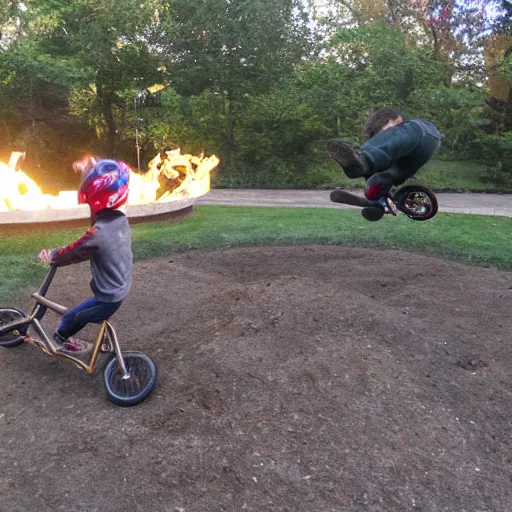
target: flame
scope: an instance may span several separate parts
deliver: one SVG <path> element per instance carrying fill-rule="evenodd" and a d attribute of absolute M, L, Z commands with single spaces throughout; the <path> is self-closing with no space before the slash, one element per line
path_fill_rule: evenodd
<path fill-rule="evenodd" d="M 128 204 L 139 204 L 153 202 L 167 201 L 180 198 L 195 198 L 205 194 L 210 190 L 210 172 L 219 164 L 219 159 L 214 155 L 205 158 L 203 154 L 196 156 L 181 153 L 179 149 L 159 154 L 148 163 L 148 171 L 144 174 L 137 173 L 132 170 L 130 180 L 130 192 Z"/>
<path fill-rule="evenodd" d="M 187 154 L 181 154 L 180 149 L 159 154 L 149 162 L 148 169 L 144 174 L 131 170 L 128 204 L 140 204 L 169 201 L 186 198 L 195 198 L 205 194 L 210 190 L 210 172 L 219 164 L 219 159 L 214 155 L 207 157 L 202 154 L 198 156 Z M 19 167 L 25 153 L 13 152 L 8 165 L 0 161 L 0 212 L 19 210 L 34 210 L 72 208 L 78 206 L 77 199 L 77 191 L 60 191 L 57 196 L 42 193 L 41 188 L 27 175 Z"/>

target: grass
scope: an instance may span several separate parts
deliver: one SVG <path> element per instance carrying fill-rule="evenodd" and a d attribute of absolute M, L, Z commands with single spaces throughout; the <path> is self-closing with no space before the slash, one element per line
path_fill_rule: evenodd
<path fill-rule="evenodd" d="M 490 183 L 486 177 L 488 171 L 484 165 L 468 161 L 433 160 L 422 169 L 416 176 L 418 181 L 437 190 L 484 192 L 492 192 L 497 193 L 506 192 L 503 188 L 496 184 Z"/>
<path fill-rule="evenodd" d="M 398 249 L 438 256 L 466 263 L 512 270 L 512 238 L 510 234 L 510 218 L 453 214 L 439 214 L 432 220 L 424 223 L 411 221 L 404 217 L 386 218 L 376 223 L 365 222 L 358 211 L 312 208 L 271 208 L 216 206 L 197 206 L 191 218 L 179 223 L 161 222 L 133 226 L 133 247 L 135 260 L 164 256 L 172 252 L 194 249 L 207 250 L 240 246 L 320 244 Z M 0 302 L 16 300 L 38 285 L 46 269 L 37 259 L 38 250 L 64 245 L 75 239 L 83 229 L 31 233 L 0 235 Z"/>
<path fill-rule="evenodd" d="M 418 172 L 414 179 L 408 180 L 408 182 L 419 182 L 437 191 L 478 192 L 505 193 L 512 191 L 504 187 L 490 182 L 487 178 L 488 170 L 484 165 L 470 161 L 438 160 L 433 160 Z M 348 178 L 336 167 L 330 167 L 324 170 L 324 175 L 322 179 L 322 188 L 342 187 L 347 188 L 364 188 L 364 179 L 352 180 Z"/>

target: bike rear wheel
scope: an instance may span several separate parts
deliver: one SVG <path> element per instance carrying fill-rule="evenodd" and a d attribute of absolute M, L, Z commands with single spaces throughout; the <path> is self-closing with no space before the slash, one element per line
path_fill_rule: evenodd
<path fill-rule="evenodd" d="M 436 197 L 432 191 L 423 185 L 409 185 L 398 190 L 394 195 L 394 200 L 399 210 L 414 221 L 425 221 L 434 217 L 438 211 L 438 202 Z"/>
<path fill-rule="evenodd" d="M 110 401 L 117 405 L 124 406 L 131 406 L 139 404 L 149 396 L 155 387 L 157 378 L 157 371 L 154 362 L 146 355 L 140 352 L 124 352 L 123 357 L 128 372 L 127 376 L 125 376 L 116 358 L 113 358 L 107 365 L 104 372 L 104 382 L 107 395 Z"/>
<path fill-rule="evenodd" d="M 26 333 L 26 326 L 24 331 L 17 329 L 4 334 L 0 334 L 0 346 L 11 348 L 21 345 L 24 341 L 24 336 Z M 27 318 L 27 315 L 23 311 L 16 308 L 0 308 L 0 326 L 13 322 Z"/>

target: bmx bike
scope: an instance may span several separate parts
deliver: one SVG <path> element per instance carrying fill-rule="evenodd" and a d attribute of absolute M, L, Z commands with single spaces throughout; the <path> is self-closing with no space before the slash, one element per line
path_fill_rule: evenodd
<path fill-rule="evenodd" d="M 400 187 L 395 187 L 391 189 L 385 199 L 387 205 L 386 209 L 386 213 L 392 212 L 392 206 L 388 203 L 388 198 L 392 201 L 398 211 L 415 221 L 425 221 L 433 218 L 438 212 L 438 201 L 434 193 L 426 186 L 419 184 L 413 184 Z M 360 207 L 367 210 L 381 210 L 381 213 L 373 218 L 369 215 L 367 220 L 379 220 L 384 212 L 382 204 L 376 201 L 371 201 L 366 198 L 341 189 L 337 189 L 332 192 L 330 197 L 332 202 L 347 204 Z"/>
<path fill-rule="evenodd" d="M 0 307 L 0 346 L 10 348 L 26 343 L 37 346 L 45 354 L 52 357 L 60 357 L 66 359 L 91 375 L 97 366 L 100 352 L 110 359 L 104 369 L 104 383 L 107 396 L 110 401 L 117 405 L 124 406 L 130 406 L 139 404 L 149 396 L 155 387 L 157 378 L 157 371 L 154 362 L 146 355 L 140 352 L 122 352 L 114 329 L 108 321 L 102 322 L 95 342 L 91 350 L 88 361 L 84 361 L 72 353 L 63 351 L 44 330 L 41 321 L 48 309 L 60 315 L 66 312 L 67 308 L 46 298 L 46 294 L 54 277 L 57 267 L 51 265 L 45 277 L 36 293 L 30 295 L 36 302 L 31 314 L 27 315 L 24 311 L 13 307 Z M 28 336 L 27 332 L 31 326 L 37 337 Z"/>

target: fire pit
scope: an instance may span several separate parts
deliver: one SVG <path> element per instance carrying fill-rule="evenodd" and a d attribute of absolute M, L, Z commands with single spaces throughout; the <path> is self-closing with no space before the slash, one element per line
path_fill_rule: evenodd
<path fill-rule="evenodd" d="M 128 203 L 123 209 L 132 223 L 160 220 L 177 220 L 191 214 L 196 199 L 210 191 L 210 172 L 219 164 L 219 159 L 214 155 L 206 157 L 202 154 L 198 156 L 183 154 L 178 150 L 162 152 L 150 161 L 147 172 L 143 174 L 131 170 L 129 199 Z M 87 205 L 77 205 L 77 191 L 61 191 L 57 195 L 43 194 L 40 187 L 19 167 L 24 153 L 13 152 L 8 164 L 0 162 L 0 230 L 11 229 L 26 229 L 83 225 L 90 223 L 89 209 Z"/>

